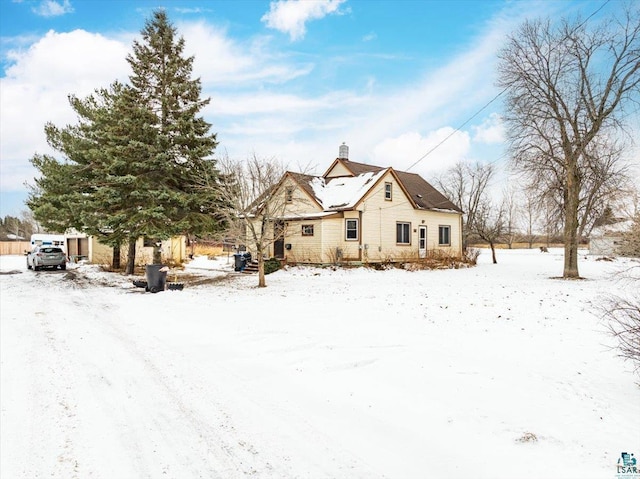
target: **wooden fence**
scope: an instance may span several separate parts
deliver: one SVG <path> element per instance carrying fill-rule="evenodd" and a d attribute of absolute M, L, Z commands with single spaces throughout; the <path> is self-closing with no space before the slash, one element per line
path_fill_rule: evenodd
<path fill-rule="evenodd" d="M 29 251 L 31 249 L 29 241 L 0 241 L 0 255 L 24 255 L 25 251 Z"/>

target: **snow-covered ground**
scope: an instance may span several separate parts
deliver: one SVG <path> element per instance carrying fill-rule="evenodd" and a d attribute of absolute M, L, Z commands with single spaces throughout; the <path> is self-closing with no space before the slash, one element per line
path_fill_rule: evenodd
<path fill-rule="evenodd" d="M 620 359 L 597 311 L 603 295 L 633 287 L 618 278 L 633 260 L 601 261 L 581 256 L 581 282 L 552 279 L 562 273 L 562 251 L 498 251 L 499 265 L 489 264 L 490 254 L 484 251 L 476 268 L 432 271 L 290 268 L 267 276 L 268 288 L 256 289 L 257 277 L 225 274 L 231 266 L 225 257 L 218 261 L 196 258 L 189 267 L 184 290 L 152 294 L 132 285 L 132 278 L 102 272 L 92 265 L 70 266 L 69 271 L 27 271 L 23 257 L 0 257 L 1 478 L 106 478 L 398 478 L 614 478 L 621 452 L 640 454 L 640 388 L 631 364 Z"/>

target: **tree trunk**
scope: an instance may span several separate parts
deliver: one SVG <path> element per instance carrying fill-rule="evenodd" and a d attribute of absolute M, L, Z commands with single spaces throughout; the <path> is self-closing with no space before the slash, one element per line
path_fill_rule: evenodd
<path fill-rule="evenodd" d="M 579 278 L 578 265 L 578 213 L 580 185 L 577 175 L 577 161 L 570 161 L 567 170 L 567 183 L 565 213 L 564 236 L 564 265 L 563 278 L 568 279 L 574 279 Z"/>
<path fill-rule="evenodd" d="M 574 279 L 579 278 L 578 265 L 578 244 L 577 231 L 565 225 L 565 230 L 564 237 L 565 235 L 564 256 L 564 265 L 563 278 L 568 279 Z"/>
<path fill-rule="evenodd" d="M 121 246 L 118 242 L 118 244 L 114 245 L 113 249 L 112 262 L 112 268 L 115 270 L 119 270 L 121 267 Z"/>
<path fill-rule="evenodd" d="M 262 251 L 258 251 L 258 259 L 257 257 L 258 265 L 258 276 L 259 280 L 258 283 L 258 287 L 266 287 L 265 271 L 264 264 L 264 256 Z"/>
<path fill-rule="evenodd" d="M 129 275 L 134 274 L 135 263 L 136 249 L 136 239 L 129 239 L 128 248 L 127 260 L 127 264 L 125 273 Z"/>
<path fill-rule="evenodd" d="M 496 256 L 495 245 L 493 242 L 490 242 L 490 245 L 492 254 L 492 258 L 493 264 L 497 264 L 497 260 Z"/>

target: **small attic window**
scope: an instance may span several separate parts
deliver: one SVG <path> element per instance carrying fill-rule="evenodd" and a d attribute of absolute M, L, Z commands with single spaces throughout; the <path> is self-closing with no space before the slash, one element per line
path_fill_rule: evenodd
<path fill-rule="evenodd" d="M 292 203 L 293 199 L 293 194 L 294 188 L 292 187 L 287 187 L 285 191 L 285 199 L 286 203 Z"/>
<path fill-rule="evenodd" d="M 391 201 L 392 199 L 392 183 L 390 182 L 385 182 L 384 188 L 385 198 L 386 201 Z"/>

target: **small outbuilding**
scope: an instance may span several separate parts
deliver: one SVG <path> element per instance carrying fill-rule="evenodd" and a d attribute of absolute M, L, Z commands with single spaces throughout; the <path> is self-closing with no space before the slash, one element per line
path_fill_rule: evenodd
<path fill-rule="evenodd" d="M 601 256 L 616 256 L 620 254 L 620 248 L 623 244 L 624 234 L 630 231 L 633 224 L 632 220 L 617 218 L 609 221 L 605 224 L 601 224 L 593 228 L 589 238 L 589 254 Z"/>

